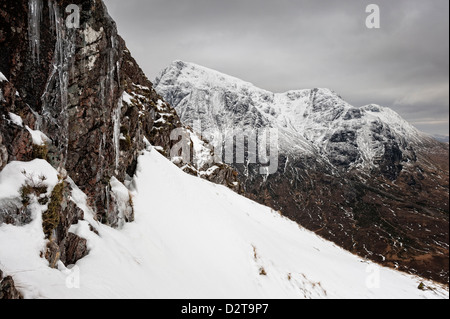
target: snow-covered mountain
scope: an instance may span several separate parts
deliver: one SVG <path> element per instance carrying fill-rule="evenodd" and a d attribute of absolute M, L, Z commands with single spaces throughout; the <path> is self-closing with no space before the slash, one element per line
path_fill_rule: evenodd
<path fill-rule="evenodd" d="M 249 83 L 204 67 L 191 63 L 175 61 L 155 79 L 155 89 L 165 98 L 167 102 L 175 107 L 183 122 L 194 127 L 196 122 L 200 120 L 203 133 L 224 132 L 239 129 L 246 130 L 258 128 L 274 127 L 279 130 L 280 140 L 280 151 L 285 154 L 298 154 L 300 143 L 305 152 L 318 152 L 336 166 L 349 168 L 362 166 L 368 168 L 379 165 L 380 160 L 397 152 L 403 153 L 403 161 L 413 157 L 411 146 L 430 142 L 430 138 L 415 128 L 390 109 L 376 105 L 369 105 L 361 107 L 355 107 L 347 103 L 334 91 L 327 89 L 300 90 L 277 94 L 260 89 Z"/>
<path fill-rule="evenodd" d="M 373 104 L 359 107 L 352 106 L 334 91 L 327 89 L 307 89 L 277 94 L 258 88 L 247 82 L 192 63 L 175 61 L 155 79 L 155 88 L 177 111 L 182 121 L 207 137 L 228 136 L 272 128 L 278 130 L 278 172 L 262 177 L 257 165 L 249 165 L 252 150 L 248 146 L 246 162 L 242 164 L 232 159 L 230 164 L 239 171 L 246 196 L 268 205 L 313 231 L 360 255 L 388 265 L 448 282 L 448 197 L 448 147 L 416 129 L 391 109 Z"/>

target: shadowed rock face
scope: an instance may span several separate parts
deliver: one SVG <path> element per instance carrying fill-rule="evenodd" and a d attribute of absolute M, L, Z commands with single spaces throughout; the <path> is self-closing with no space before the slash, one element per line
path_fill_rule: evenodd
<path fill-rule="evenodd" d="M 145 140 L 156 146 L 169 157 L 171 148 L 178 141 L 172 141 L 170 135 L 173 129 L 178 128 L 188 135 L 193 134 L 189 128 L 183 127 L 176 112 L 157 94 L 150 82 L 132 57 L 102 1 L 86 0 L 22 0 L 18 1 L 0 0 L 0 71 L 4 77 L 0 82 L 0 171 L 11 161 L 28 161 L 38 158 L 45 159 L 65 177 L 69 177 L 88 197 L 88 203 L 95 213 L 98 220 L 113 227 L 119 227 L 121 223 L 134 221 L 134 212 L 131 199 L 125 203 L 118 202 L 111 183 L 113 177 L 121 184 L 135 173 L 138 157 L 147 146 Z M 70 182 L 64 182 L 62 188 L 62 198 L 55 211 L 57 224 L 53 234 L 48 234 L 49 240 L 46 256 L 52 268 L 60 261 L 67 265 L 74 264 L 88 253 L 85 240 L 68 232 L 71 226 L 84 218 L 83 212 L 70 199 L 72 188 Z M 233 169 L 223 164 L 210 174 L 202 174 L 211 167 L 212 160 L 201 166 L 179 164 L 185 171 L 228 186 L 236 190 L 240 187 Z M 7 223 L 19 226 L 31 220 L 17 217 L 26 215 L 20 198 L 7 203 L 0 203 L 0 223 Z M 66 25 L 68 5 L 76 5 L 80 10 L 80 28 L 71 28 Z M 39 130 L 49 138 L 45 145 L 34 145 L 30 130 Z M 211 157 L 206 142 L 204 146 L 205 157 Z"/>
<path fill-rule="evenodd" d="M 17 289 L 16 289 L 14 281 L 10 276 L 3 278 L 3 273 L 0 269 L 0 300 L 6 300 L 23 299 L 23 297 Z"/>
<path fill-rule="evenodd" d="M 447 284 L 449 278 L 448 247 L 449 195 L 448 144 L 442 144 L 419 132 L 390 109 L 375 105 L 369 105 L 357 108 L 350 105 L 334 92 L 326 89 L 301 90 L 278 94 L 256 88 L 251 84 L 194 64 L 176 61 L 161 73 L 155 82 L 155 88 L 179 113 L 182 121 L 189 125 L 199 121 L 203 133 L 209 135 L 237 130 L 244 132 L 264 128 L 279 128 L 279 155 L 277 173 L 268 176 L 260 175 L 259 165 L 232 164 L 238 171 L 245 195 L 276 210 L 307 228 L 346 249 L 368 259 Z"/>
<path fill-rule="evenodd" d="M 125 88 L 122 84 L 134 82 L 151 86 L 135 63 L 133 68 L 129 67 L 131 57 L 127 54 L 124 42 L 117 34 L 116 26 L 107 14 L 101 1 L 38 1 L 39 12 L 29 10 L 31 1 L 2 1 L 2 55 L 0 68 L 9 81 L 5 85 L 5 105 L 2 122 L 3 145 L 12 149 L 8 150 L 9 160 L 28 160 L 33 158 L 30 135 L 23 128 L 13 127 L 5 122 L 7 111 L 17 114 L 24 119 L 24 125 L 41 130 L 50 138 L 48 160 L 56 167 L 64 167 L 75 182 L 88 194 L 99 216 L 107 218 L 108 180 L 111 176 L 117 176 L 120 180 L 124 180 L 126 171 L 144 147 L 143 136 L 150 128 L 140 124 L 131 131 L 131 151 L 123 155 L 114 144 L 114 121 L 121 122 L 125 114 L 132 115 L 127 123 L 140 123 L 126 105 L 118 112 L 120 98 Z M 65 25 L 65 8 L 70 4 L 77 4 L 81 9 L 81 27 L 77 29 L 68 29 Z M 34 43 L 31 37 L 32 21 L 38 21 L 40 28 L 39 45 L 32 50 L 30 48 Z M 151 128 L 152 118 L 148 112 L 146 121 Z M 128 65 L 121 73 L 121 68 L 124 63 Z M 153 92 L 153 98 L 158 97 Z"/>

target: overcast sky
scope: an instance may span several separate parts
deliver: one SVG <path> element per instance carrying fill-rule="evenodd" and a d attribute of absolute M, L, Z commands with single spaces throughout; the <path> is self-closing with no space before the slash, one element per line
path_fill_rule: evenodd
<path fill-rule="evenodd" d="M 352 105 L 359 106 L 374 103 L 393 108 L 418 128 L 428 133 L 449 135 L 449 0 L 441 0 L 203 0 L 105 0 L 110 14 L 117 22 L 119 31 L 135 58 L 151 80 L 175 59 L 199 64 L 251 82 L 257 86 L 275 92 L 283 92 L 293 89 L 324 87 L 333 89 Z M 381 29 L 367 29 L 365 22 L 367 17 L 366 6 L 372 3 L 378 4 L 381 10 Z"/>

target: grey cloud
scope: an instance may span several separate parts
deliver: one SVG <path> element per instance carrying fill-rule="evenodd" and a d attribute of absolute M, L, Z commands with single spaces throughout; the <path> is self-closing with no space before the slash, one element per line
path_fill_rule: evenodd
<path fill-rule="evenodd" d="M 430 133 L 448 134 L 449 84 L 449 2 L 445 0 L 320 0 L 283 0 L 279 1 L 259 0 L 150 0 L 105 0 L 111 14 L 118 24 L 119 31 L 126 41 L 134 56 L 151 79 L 162 69 L 174 60 L 180 59 L 206 66 L 243 79 L 263 88 L 276 92 L 313 87 L 329 87 L 340 93 L 346 100 L 355 105 L 375 103 L 391 107 L 412 123 L 436 123 L 432 124 L 414 124 Z M 378 3 L 381 10 L 381 30 L 370 30 L 365 27 L 365 7 L 371 3 Z"/>

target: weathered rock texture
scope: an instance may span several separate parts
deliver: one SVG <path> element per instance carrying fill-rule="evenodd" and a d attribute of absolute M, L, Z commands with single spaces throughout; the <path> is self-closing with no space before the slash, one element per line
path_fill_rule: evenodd
<path fill-rule="evenodd" d="M 17 289 L 16 289 L 14 281 L 11 276 L 6 276 L 8 277 L 3 278 L 3 273 L 0 269 L 0 300 L 8 300 L 19 299 L 23 299 L 23 297 Z"/>

